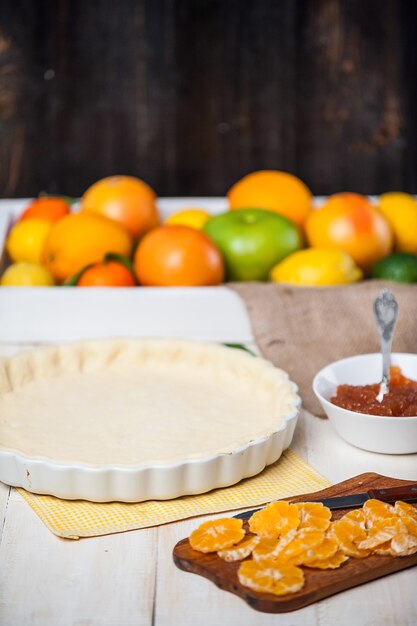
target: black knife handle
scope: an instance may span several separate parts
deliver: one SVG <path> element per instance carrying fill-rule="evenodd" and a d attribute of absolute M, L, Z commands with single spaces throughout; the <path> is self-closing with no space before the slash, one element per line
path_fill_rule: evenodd
<path fill-rule="evenodd" d="M 412 485 L 395 487 L 391 488 L 381 489 L 371 489 L 367 492 L 370 497 L 376 499 L 386 502 L 394 502 L 397 500 L 401 500 L 407 502 L 417 502 L 417 483 Z"/>

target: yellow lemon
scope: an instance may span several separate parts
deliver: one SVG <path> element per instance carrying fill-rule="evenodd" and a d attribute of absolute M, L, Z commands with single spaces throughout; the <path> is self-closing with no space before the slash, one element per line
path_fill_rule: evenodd
<path fill-rule="evenodd" d="M 348 284 L 360 280 L 363 276 L 362 272 L 349 255 L 342 251 L 338 250 L 314 248 L 310 248 L 295 252 L 287 257 L 273 268 L 270 275 L 271 281 L 282 283 L 287 283 L 304 286 L 327 286 Z"/>
<path fill-rule="evenodd" d="M 190 208 L 175 213 L 171 215 L 165 220 L 165 224 L 189 226 L 200 231 L 211 216 L 207 211 L 197 208 Z"/>
<path fill-rule="evenodd" d="M 1 278 L 0 281 L 1 286 L 8 287 L 47 287 L 52 286 L 55 284 L 52 276 L 48 270 L 37 263 L 25 262 L 19 262 L 11 265 L 6 269 Z"/>
<path fill-rule="evenodd" d="M 378 207 L 381 212 L 389 223 L 394 233 L 395 239 L 395 246 L 398 251 L 417 254 L 417 202 L 414 197 L 408 194 L 400 192 L 390 192 L 381 195 L 379 198 Z"/>
<path fill-rule="evenodd" d="M 36 263 L 40 263 L 42 259 L 42 255 L 46 240 L 52 227 L 51 223 L 45 220 L 34 218 L 19 222 L 12 227 L 8 236 L 6 243 L 6 249 L 10 257 L 14 261 L 24 261 Z"/>

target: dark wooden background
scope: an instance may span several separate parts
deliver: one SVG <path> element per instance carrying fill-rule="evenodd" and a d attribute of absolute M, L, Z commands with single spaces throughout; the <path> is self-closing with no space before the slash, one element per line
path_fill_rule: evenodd
<path fill-rule="evenodd" d="M 148 181 L 160 195 L 223 195 L 234 181 L 250 171 L 263 168 L 279 168 L 298 174 L 317 195 L 344 190 L 373 193 L 396 189 L 417 192 L 417 0 L 0 0 L 0 195 L 4 197 L 35 195 L 41 191 L 79 196 L 97 178 L 116 173 L 134 174 Z"/>

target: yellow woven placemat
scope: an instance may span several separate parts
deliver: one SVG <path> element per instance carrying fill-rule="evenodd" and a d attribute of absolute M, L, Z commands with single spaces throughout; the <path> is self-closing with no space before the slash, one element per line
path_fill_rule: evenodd
<path fill-rule="evenodd" d="M 289 448 L 275 464 L 269 466 L 257 476 L 246 479 L 234 486 L 214 490 L 206 494 L 182 497 L 167 501 L 150 501 L 139 503 L 95 503 L 84 501 L 68 501 L 45 495 L 36 495 L 19 488 L 18 491 L 37 514 L 45 525 L 56 535 L 68 539 L 76 539 L 120 532 L 163 524 L 195 516 L 260 505 L 281 498 L 317 491 L 331 484 Z"/>

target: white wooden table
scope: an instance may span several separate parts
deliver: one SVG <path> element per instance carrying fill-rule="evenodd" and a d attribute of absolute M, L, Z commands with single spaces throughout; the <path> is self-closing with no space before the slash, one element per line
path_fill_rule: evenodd
<path fill-rule="evenodd" d="M 219 624 L 226 626 L 265 626 L 275 624 L 297 626 L 347 626 L 384 625 L 413 626 L 417 625 L 417 569 L 412 568 L 342 593 L 293 613 L 274 615 L 257 613 L 236 597 L 220 590 L 207 580 L 181 571 L 174 566 L 171 555 L 174 544 L 189 534 L 202 518 L 188 520 L 155 528 L 77 541 L 62 540 L 51 534 L 15 490 L 0 483 L 0 626 L 149 626 L 212 626 Z M 292 446 L 295 451 L 332 482 L 337 482 L 363 472 L 373 471 L 392 477 L 417 480 L 417 455 L 392 456 L 369 453 L 350 446 L 336 435 L 327 421 L 305 413 L 301 416 Z M 230 328 L 230 337 L 250 340 L 248 321 L 242 304 Z M 208 306 L 200 320 L 200 333 L 193 327 L 192 336 L 200 335 L 207 339 L 207 328 L 211 329 L 213 340 L 223 340 L 213 328 L 212 310 Z M 4 342 L 0 343 L 0 357 L 9 355 L 32 346 Z M 157 321 L 152 335 L 162 331 Z M 221 333 L 228 335 L 223 323 Z"/>

